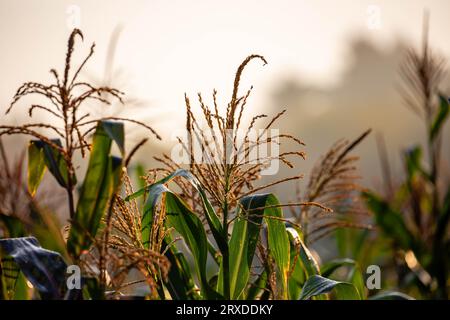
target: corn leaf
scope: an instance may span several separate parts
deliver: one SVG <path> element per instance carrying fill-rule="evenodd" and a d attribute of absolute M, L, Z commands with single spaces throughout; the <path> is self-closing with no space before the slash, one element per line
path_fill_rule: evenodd
<path fill-rule="evenodd" d="M 429 138 L 430 141 L 434 141 L 435 139 L 438 135 L 450 111 L 450 109 L 449 102 L 447 98 L 443 96 L 439 96 L 439 109 L 430 129 Z"/>
<path fill-rule="evenodd" d="M 30 140 L 30 146 L 33 145 L 32 152 L 33 154 L 36 153 L 35 149 L 42 150 L 43 155 L 46 166 L 55 178 L 60 186 L 66 188 L 68 184 L 68 179 L 69 175 L 67 166 L 63 156 L 60 151 L 51 146 L 43 141 L 39 140 Z M 39 176 L 43 174 L 40 163 L 37 163 L 37 167 L 31 169 L 36 169 L 36 171 L 30 173 L 37 178 L 33 178 L 32 184 L 38 184 L 32 187 L 37 187 L 40 180 L 38 182 Z M 52 139 L 51 141 L 60 147 L 62 145 L 60 139 Z M 74 173 L 71 178 L 73 184 L 76 184 L 76 177 Z M 33 159 L 33 166 L 35 166 L 35 161 L 40 162 L 40 159 Z M 32 158 L 37 158 L 34 154 Z"/>
<path fill-rule="evenodd" d="M 264 294 L 264 290 L 267 286 L 267 281 L 268 279 L 267 274 L 268 274 L 266 270 L 264 270 L 250 286 L 247 292 L 246 291 L 246 295 L 245 299 L 248 300 L 256 300 L 260 295 L 262 300 L 262 298 Z"/>
<path fill-rule="evenodd" d="M 290 259 L 290 245 L 284 222 L 279 219 L 283 217 L 281 209 L 276 207 L 279 203 L 277 198 L 272 194 L 260 194 L 256 195 L 251 195 L 243 198 L 237 212 L 238 217 L 234 223 L 233 230 L 229 244 L 230 254 L 230 294 L 232 299 L 240 298 L 248 282 L 251 266 L 260 234 L 260 229 L 263 217 L 267 226 L 269 252 L 274 259 L 277 266 L 278 275 L 281 280 L 282 291 L 284 295 L 283 298 L 287 298 L 287 281 Z M 223 286 L 220 283 L 223 279 L 223 273 L 222 267 L 219 277 L 219 288 Z"/>
<path fill-rule="evenodd" d="M 233 229 L 229 243 L 230 275 L 230 295 L 231 299 L 236 299 L 240 297 L 248 282 L 250 274 L 250 270 L 258 241 L 264 213 L 264 208 L 251 213 L 250 209 L 264 207 L 266 202 L 266 196 L 250 196 L 242 199 L 236 213 L 239 218 L 234 221 Z M 221 268 L 219 278 L 221 283 L 223 280 L 223 268 Z M 219 283 L 219 289 L 224 286 Z"/>
<path fill-rule="evenodd" d="M 38 148 L 36 143 L 30 142 L 28 148 L 28 188 L 31 195 L 35 194 L 39 185 L 42 180 L 46 168 L 44 155 L 43 148 Z"/>
<path fill-rule="evenodd" d="M 403 293 L 398 292 L 386 291 L 387 292 L 382 292 L 368 298 L 370 300 L 413 300 L 415 299 Z"/>
<path fill-rule="evenodd" d="M 205 230 L 201 221 L 178 196 L 170 192 L 165 192 L 165 203 L 167 219 L 167 223 L 169 227 L 173 227 L 183 238 L 191 252 L 194 258 L 196 268 L 201 285 L 202 292 L 207 299 L 216 299 L 220 298 L 216 291 L 210 287 L 207 277 L 206 271 L 206 267 L 208 251 L 208 242 Z"/>
<path fill-rule="evenodd" d="M 288 234 L 290 243 L 290 273 L 288 281 L 289 293 L 289 299 L 294 300 L 298 300 L 300 296 L 303 284 L 306 280 L 307 275 L 302 267 L 302 263 L 300 255 L 301 247 L 301 238 L 299 233 L 300 231 L 292 227 L 287 227 Z"/>
<path fill-rule="evenodd" d="M 324 277 L 329 277 L 336 270 L 342 267 L 347 266 L 354 266 L 356 262 L 352 259 L 345 258 L 343 259 L 335 259 L 328 262 L 323 265 L 321 269 L 321 275 Z"/>
<path fill-rule="evenodd" d="M 26 277 L 39 292 L 42 298 L 47 299 L 59 299 L 64 296 L 65 286 L 65 277 L 67 265 L 59 254 L 42 248 L 35 237 L 24 237 L 20 238 L 0 239 L 0 246 L 7 254 L 13 258 L 15 263 L 19 266 L 21 270 Z"/>
<path fill-rule="evenodd" d="M 404 221 L 400 213 L 399 213 L 390 206 L 391 205 L 376 195 L 370 192 L 363 192 L 363 196 L 365 199 L 368 206 L 375 215 L 376 222 L 384 232 L 394 238 L 397 243 L 404 249 L 408 249 L 415 248 L 414 238 L 410 231 L 408 230 Z"/>
<path fill-rule="evenodd" d="M 109 155 L 111 150 L 112 140 L 110 133 L 106 131 L 104 122 L 99 122 L 96 129 L 93 140 L 93 145 L 85 178 L 81 190 L 67 245 L 69 251 L 74 257 L 78 257 L 82 251 L 88 249 L 99 227 L 101 219 L 120 182 L 122 163 L 121 159 Z M 117 127 L 123 129 L 123 124 L 108 122 L 109 132 L 114 123 Z"/>
<path fill-rule="evenodd" d="M 122 155 L 124 154 L 125 150 L 124 129 L 124 125 L 122 122 L 106 121 L 101 121 L 101 124 L 105 133 L 117 144 Z"/>
<path fill-rule="evenodd" d="M 0 246 L 0 300 L 10 300 L 14 298 L 15 294 L 16 286 L 20 273 L 20 269 L 19 267 L 12 257 L 3 252 Z"/>
<path fill-rule="evenodd" d="M 159 185 L 167 183 L 177 177 L 181 177 L 185 179 L 192 184 L 199 194 L 201 199 L 207 221 L 212 233 L 215 240 L 220 250 L 223 252 L 227 250 L 227 245 L 226 241 L 223 236 L 223 231 L 221 223 L 213 207 L 208 199 L 204 190 L 200 183 L 189 171 L 183 169 L 179 169 L 174 172 L 163 178 L 153 184 L 141 189 L 125 198 L 125 201 L 128 201 L 140 196 L 143 196 L 148 193 L 150 189 L 154 185 Z M 144 234 L 144 239 L 147 239 L 147 234 Z"/>
<path fill-rule="evenodd" d="M 198 299 L 199 296 L 195 289 L 195 283 L 191 275 L 191 272 L 187 261 L 182 252 L 177 251 L 176 246 L 172 246 L 166 250 L 166 256 L 169 260 L 171 267 L 169 270 L 168 280 L 166 286 L 173 300 L 191 300 Z"/>
<path fill-rule="evenodd" d="M 12 216 L 1 214 L 0 215 L 0 226 L 5 227 L 1 229 L 7 232 L 4 236 L 5 237 L 13 238 L 17 237 L 21 237 L 25 235 L 26 231 L 23 223 L 19 218 Z"/>
<path fill-rule="evenodd" d="M 347 300 L 359 300 L 360 297 L 356 288 L 350 283 L 337 281 L 333 280 L 317 275 L 313 275 L 306 281 L 301 293 L 300 300 L 307 300 L 315 296 L 331 292 L 331 291 L 335 290 L 338 299 Z"/>
<path fill-rule="evenodd" d="M 348 276 L 347 281 L 348 282 L 352 283 L 357 291 L 360 298 L 361 299 L 365 299 L 367 295 L 366 292 L 366 288 L 363 276 L 360 268 L 357 262 L 351 268 Z"/>
<path fill-rule="evenodd" d="M 168 227 L 173 227 L 182 237 L 193 256 L 198 277 L 200 281 L 202 293 L 207 299 L 213 299 L 220 298 L 216 291 L 209 285 L 206 272 L 206 267 L 208 252 L 208 241 L 205 230 L 201 221 L 184 202 L 184 201 L 175 194 L 170 191 L 163 183 L 169 182 L 174 175 L 170 175 L 156 183 L 146 187 L 148 193 L 146 202 L 144 206 L 144 211 L 142 219 L 142 228 L 141 232 L 144 245 L 147 249 L 150 243 L 153 220 L 156 208 L 159 203 L 164 203 L 164 207 L 166 212 L 166 223 Z M 183 260 L 178 262 L 184 264 Z"/>

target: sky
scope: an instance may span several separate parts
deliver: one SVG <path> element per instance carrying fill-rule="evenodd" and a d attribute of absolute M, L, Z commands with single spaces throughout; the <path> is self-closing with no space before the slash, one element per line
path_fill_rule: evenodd
<path fill-rule="evenodd" d="M 247 56 L 254 53 L 264 55 L 269 63 L 264 67 L 258 62 L 252 62 L 241 81 L 243 90 L 254 84 L 251 106 L 253 112 L 276 111 L 283 107 L 291 108 L 295 117 L 301 112 L 293 105 L 282 106 L 277 103 L 293 103 L 288 99 L 277 99 L 277 93 L 288 80 L 313 88 L 314 95 L 301 99 L 309 107 L 301 106 L 302 122 L 294 122 L 292 115 L 288 125 L 302 136 L 309 137 L 313 158 L 324 152 L 324 148 L 343 135 L 356 136 L 366 127 L 374 125 L 398 136 L 392 147 L 403 146 L 412 130 L 418 130 L 417 125 L 403 126 L 395 119 L 385 122 L 363 109 L 355 112 L 355 122 L 348 113 L 346 120 L 331 121 L 335 114 L 330 106 L 330 97 L 340 98 L 343 104 L 351 100 L 338 92 L 355 59 L 355 39 L 364 39 L 379 56 L 394 54 L 399 41 L 415 46 L 420 43 L 424 8 L 431 13 L 430 41 L 445 57 L 450 57 L 450 44 L 448 40 L 450 1 L 443 0 L 339 1 L 324 0 L 276 1 L 154 1 L 100 1 L 0 0 L 0 109 L 2 121 L 19 123 L 20 112 L 4 117 L 3 113 L 18 86 L 25 81 L 50 81 L 49 68 L 63 68 L 67 37 L 74 26 L 79 27 L 85 35 L 83 44 L 77 43 L 75 58 L 81 60 L 88 51 L 91 42 L 96 41 L 96 52 L 86 69 L 85 78 L 101 80 L 104 76 L 108 45 L 114 30 L 121 30 L 115 53 L 111 83 L 118 86 L 129 95 L 142 101 L 143 107 L 138 110 L 130 109 L 129 115 L 146 121 L 155 128 L 167 139 L 171 132 L 184 124 L 184 92 L 193 97 L 200 91 L 207 97 L 215 87 L 219 92 L 219 100 L 225 107 L 230 95 L 235 71 L 240 62 Z M 371 75 L 378 70 L 368 68 L 363 79 L 377 78 L 377 82 L 369 88 L 355 86 L 356 90 L 369 90 L 384 87 L 384 75 Z M 363 165 L 368 171 L 374 164 L 373 159 L 366 159 Z M 374 90 L 373 97 L 380 97 L 384 94 Z M 353 92 L 357 96 L 366 92 Z M 330 96 L 322 92 L 334 92 Z"/>

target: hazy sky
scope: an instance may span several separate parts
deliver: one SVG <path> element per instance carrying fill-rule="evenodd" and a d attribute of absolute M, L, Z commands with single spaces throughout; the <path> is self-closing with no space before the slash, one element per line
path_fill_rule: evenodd
<path fill-rule="evenodd" d="M 263 54 L 270 63 L 265 68 L 253 64 L 244 78 L 244 84 L 255 84 L 254 104 L 266 105 L 269 88 L 287 72 L 294 73 L 313 84 L 326 86 L 336 82 L 349 59 L 347 48 L 348 40 L 357 34 L 369 38 L 381 47 L 388 46 L 398 37 L 417 42 L 421 32 L 421 18 L 425 7 L 431 11 L 431 39 L 446 55 L 450 55 L 450 44 L 448 40 L 450 1 L 412 1 L 402 0 L 380 1 L 328 1 L 322 0 L 294 1 L 112 1 L 0 0 L 0 106 L 5 106 L 19 84 L 25 80 L 51 80 L 48 71 L 50 67 L 62 68 L 66 40 L 73 22 L 78 23 L 85 34 L 85 46 L 78 46 L 78 57 L 87 52 L 89 43 L 95 40 L 97 47 L 95 56 L 88 66 L 89 74 L 102 75 L 108 41 L 116 25 L 124 26 L 117 48 L 115 66 L 125 71 L 122 79 L 126 80 L 128 92 L 149 102 L 149 109 L 164 116 L 157 126 L 164 128 L 170 123 L 182 121 L 183 93 L 210 92 L 214 87 L 224 94 L 229 92 L 235 69 L 242 59 L 252 53 Z"/>
<path fill-rule="evenodd" d="M 120 1 L 0 0 L 0 108 L 2 121 L 16 121 L 17 113 L 4 118 L 3 113 L 18 86 L 25 81 L 50 81 L 49 68 L 63 68 L 67 37 L 75 23 L 85 34 L 84 44 L 77 43 L 75 56 L 78 61 L 87 53 L 91 42 L 96 41 L 96 53 L 87 66 L 85 76 L 101 78 L 104 72 L 106 52 L 111 35 L 117 26 L 123 27 L 118 43 L 114 62 L 115 70 L 121 72 L 112 82 L 128 94 L 146 101 L 147 105 L 143 112 L 132 116 L 139 119 L 149 118 L 149 122 L 167 138 L 172 129 L 184 126 L 184 91 L 194 97 L 200 90 L 208 98 L 214 87 L 219 90 L 219 101 L 228 101 L 235 70 L 241 61 L 251 53 L 263 54 L 270 63 L 264 67 L 253 61 L 242 79 L 242 91 L 252 84 L 256 87 L 250 105 L 254 114 L 266 108 L 278 109 L 285 106 L 273 106 L 273 91 L 287 76 L 323 90 L 338 90 L 340 81 L 353 58 L 350 45 L 356 37 L 366 39 L 382 52 L 390 52 L 399 39 L 414 45 L 420 44 L 422 18 L 425 7 L 431 12 L 430 43 L 446 56 L 450 58 L 450 44 L 448 40 L 450 1 L 445 0 L 335 1 L 328 0 L 276 1 L 154 1 Z M 315 157 L 342 134 L 354 135 L 370 125 L 372 118 L 366 117 L 368 121 L 350 132 L 348 123 L 334 122 L 336 127 L 326 136 L 326 129 L 316 129 L 325 137 L 316 137 L 314 122 L 309 121 L 310 132 L 304 133 L 298 128 L 300 136 L 313 135 L 324 143 L 312 151 Z M 309 115 L 314 121 L 314 115 L 326 116 L 318 106 L 312 105 Z M 398 119 L 391 119 L 390 128 L 398 128 Z M 405 138 L 414 126 L 402 127 Z M 384 121 L 382 113 L 376 121 L 382 127 Z M 377 74 L 378 83 L 383 82 L 383 75 Z M 383 97 L 376 89 L 372 96 Z M 359 121 L 366 116 L 361 108 Z M 401 133 L 391 129 L 392 137 Z M 365 96 L 365 92 L 354 92 L 359 96 Z M 373 167 L 373 159 L 365 167 Z M 345 115 L 348 122 L 352 122 L 351 116 Z M 371 116 L 376 117 L 379 113 L 372 111 Z"/>

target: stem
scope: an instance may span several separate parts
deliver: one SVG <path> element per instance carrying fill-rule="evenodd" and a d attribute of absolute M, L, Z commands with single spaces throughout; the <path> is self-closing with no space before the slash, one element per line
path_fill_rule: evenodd
<path fill-rule="evenodd" d="M 230 288 L 230 277 L 229 254 L 229 249 L 227 245 L 226 248 L 222 254 L 223 278 L 224 286 L 224 299 L 231 299 Z M 226 167 L 227 169 L 225 175 L 225 198 L 223 206 L 223 237 L 228 244 L 228 199 L 227 197 L 229 189 L 229 167 L 227 164 Z"/>
<path fill-rule="evenodd" d="M 70 164 L 66 164 L 68 168 L 68 172 L 67 185 L 66 191 L 68 196 L 69 212 L 71 220 L 72 219 L 74 218 L 75 212 L 74 200 L 73 191 L 74 187 L 72 179 L 72 167 Z"/>

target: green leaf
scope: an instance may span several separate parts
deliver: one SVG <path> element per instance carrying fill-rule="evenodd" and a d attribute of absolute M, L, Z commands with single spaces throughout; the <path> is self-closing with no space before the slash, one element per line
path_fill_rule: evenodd
<path fill-rule="evenodd" d="M 373 193 L 369 192 L 363 192 L 363 195 L 370 210 L 374 213 L 377 224 L 383 231 L 391 237 L 404 249 L 408 249 L 415 248 L 414 238 L 410 231 L 408 230 L 401 214 L 396 211 L 385 201 Z"/>
<path fill-rule="evenodd" d="M 360 268 L 358 264 L 356 263 L 350 270 L 347 281 L 353 284 L 357 291 L 359 295 L 360 299 L 362 299 L 366 298 L 367 294 L 366 293 L 366 288 L 363 276 Z"/>
<path fill-rule="evenodd" d="M 153 184 L 139 190 L 133 194 L 126 197 L 124 201 L 128 201 L 140 196 L 143 196 L 148 193 L 150 189 L 155 185 L 161 185 L 169 182 L 177 177 L 181 177 L 185 179 L 192 184 L 199 194 L 204 208 L 206 218 L 214 238 L 220 250 L 223 252 L 227 250 L 227 243 L 223 236 L 223 231 L 221 223 L 213 207 L 208 199 L 204 190 L 200 183 L 189 171 L 183 169 L 179 169 L 174 172 L 163 178 Z M 147 238 L 146 233 L 143 238 Z"/>
<path fill-rule="evenodd" d="M 265 207 L 267 198 L 265 195 L 257 195 L 243 198 L 240 202 L 236 214 L 238 218 L 234 221 L 233 229 L 229 243 L 230 279 L 230 299 L 238 299 L 241 295 L 247 284 L 250 274 L 250 270 L 258 241 L 264 213 L 263 209 L 254 211 L 249 214 L 251 209 Z M 219 282 L 223 281 L 223 268 L 220 269 Z M 219 283 L 219 288 L 223 288 L 223 284 Z"/>
<path fill-rule="evenodd" d="M 449 225 L 450 215 L 450 186 L 449 186 L 445 196 L 444 199 L 442 208 L 440 214 L 438 218 L 435 235 L 435 246 L 442 242 L 445 237 L 446 231 Z"/>
<path fill-rule="evenodd" d="M 109 137 L 111 140 L 115 141 L 123 157 L 125 150 L 124 128 L 124 124 L 121 122 L 109 121 L 101 121 L 101 123 L 105 132 Z"/>
<path fill-rule="evenodd" d="M 289 300 L 298 300 L 300 296 L 302 288 L 307 276 L 302 265 L 300 254 L 301 248 L 301 241 L 300 231 L 293 227 L 287 227 L 287 231 L 289 236 L 290 244 L 290 259 L 291 273 L 288 281 L 289 291 Z"/>
<path fill-rule="evenodd" d="M 429 136 L 429 140 L 432 141 L 436 138 L 440 131 L 449 113 L 449 102 L 447 98 L 443 96 L 439 96 L 439 102 L 440 100 L 439 109 L 435 118 L 431 126 Z"/>
<path fill-rule="evenodd" d="M 69 174 L 64 157 L 61 152 L 45 142 L 40 140 L 32 140 L 29 145 L 33 145 L 37 150 L 42 150 L 46 166 L 55 178 L 60 186 L 67 188 L 68 184 L 68 180 Z M 60 139 L 52 139 L 51 141 L 58 146 L 62 146 Z M 76 184 L 76 177 L 74 173 L 71 178 L 73 184 Z M 38 172 L 34 173 L 38 176 L 38 175 L 42 173 Z"/>
<path fill-rule="evenodd" d="M 265 269 L 257 278 L 254 282 L 254 283 L 250 285 L 250 287 L 247 292 L 247 294 L 245 298 L 247 300 L 256 300 L 261 293 L 265 294 L 263 290 L 267 287 L 267 280 L 268 280 L 267 276 L 267 272 Z"/>
<path fill-rule="evenodd" d="M 328 262 L 323 265 L 321 269 L 321 273 L 323 277 L 329 277 L 336 270 L 344 266 L 353 266 L 357 263 L 352 259 L 345 258 L 343 259 L 335 259 Z"/>
<path fill-rule="evenodd" d="M 5 237 L 13 238 L 17 237 L 21 237 L 25 235 L 26 232 L 25 227 L 23 223 L 19 218 L 2 214 L 0 214 L 0 225 L 4 226 L 4 230 L 6 231 Z"/>
<path fill-rule="evenodd" d="M 386 291 L 387 292 L 383 292 L 370 297 L 369 296 L 369 300 L 415 300 L 415 299 L 403 293 L 398 292 Z"/>
<path fill-rule="evenodd" d="M 24 272 L 20 272 L 15 285 L 14 298 L 12 299 L 17 300 L 29 300 L 30 298 L 29 290 L 28 286 L 26 282 L 26 279 L 23 273 Z"/>
<path fill-rule="evenodd" d="M 211 288 L 208 282 L 206 271 L 206 267 L 208 252 L 208 241 L 205 230 L 201 221 L 193 211 L 186 205 L 182 199 L 172 192 L 164 184 L 171 180 L 175 176 L 172 174 L 160 180 L 160 181 L 145 188 L 148 193 L 146 202 L 144 206 L 144 211 L 142 219 L 142 227 L 141 234 L 144 247 L 149 248 L 151 237 L 151 230 L 156 207 L 163 201 L 166 212 L 166 223 L 168 227 L 172 227 L 181 235 L 193 256 L 198 277 L 200 281 L 203 295 L 208 299 L 215 299 L 219 297 L 216 291 Z M 185 264 L 181 260 L 180 263 Z M 132 197 L 127 200 L 135 198 Z"/>
<path fill-rule="evenodd" d="M 273 257 L 280 275 L 281 281 L 282 299 L 288 299 L 288 276 L 290 260 L 290 245 L 284 221 L 275 218 L 283 218 L 281 207 L 273 207 L 264 209 L 264 216 L 267 226 L 267 230 L 269 254 Z M 273 195 L 269 194 L 266 201 L 266 205 L 271 206 L 275 206 L 280 204 L 277 198 Z"/>
<path fill-rule="evenodd" d="M 20 275 L 20 269 L 19 267 L 12 257 L 7 254 L 3 252 L 2 248 L 0 246 L 0 300 L 11 300 L 15 297 L 16 286 L 18 279 Z"/>
<path fill-rule="evenodd" d="M 256 195 L 251 195 L 243 198 L 237 212 L 238 217 L 234 223 L 233 230 L 229 244 L 230 252 L 230 292 L 232 300 L 240 297 L 248 282 L 249 276 L 249 271 L 252 263 L 260 233 L 260 228 L 263 217 L 267 226 L 268 244 L 269 253 L 274 259 L 277 266 L 277 273 L 280 280 L 284 299 L 287 299 L 288 286 L 287 282 L 290 260 L 290 245 L 284 222 L 279 218 L 284 218 L 280 208 L 278 199 L 272 194 L 260 194 Z M 219 287 L 221 287 L 220 281 L 223 281 L 223 276 L 219 274 Z M 221 268 L 221 273 L 225 272 Z"/>
<path fill-rule="evenodd" d="M 301 293 L 300 300 L 307 300 L 315 296 L 331 292 L 333 290 L 335 290 L 338 299 L 347 300 L 359 300 L 360 298 L 358 292 L 354 286 L 350 283 L 337 281 L 333 280 L 317 275 L 312 275 L 306 282 Z"/>
<path fill-rule="evenodd" d="M 351 259 L 334 259 L 323 265 L 322 269 L 322 276 L 327 278 L 331 276 L 333 272 L 342 267 L 348 267 L 349 271 L 347 275 L 347 281 L 353 284 L 359 295 L 362 298 L 366 297 L 366 289 L 363 276 L 360 269 L 359 264 L 355 261 Z"/>
<path fill-rule="evenodd" d="M 421 164 L 422 156 L 422 150 L 420 146 L 414 146 L 406 151 L 405 154 L 405 159 L 408 176 L 408 179 L 411 180 L 416 174 L 417 173 L 421 173 L 424 177 L 429 178 L 429 174 L 423 169 Z"/>
<path fill-rule="evenodd" d="M 60 299 L 64 297 L 65 285 L 65 278 L 67 265 L 58 253 L 44 249 L 40 246 L 36 238 L 32 237 L 24 237 L 22 238 L 0 239 L 0 246 L 8 255 L 12 257 L 26 277 L 39 292 L 42 298 L 47 299 Z"/>
<path fill-rule="evenodd" d="M 166 286 L 173 300 L 188 300 L 198 299 L 199 296 L 195 289 L 196 289 L 195 283 L 191 275 L 190 269 L 186 259 L 182 253 L 176 250 L 175 246 L 171 246 L 166 252 L 166 256 L 171 264 L 171 268 L 169 269 L 168 280 Z"/>
<path fill-rule="evenodd" d="M 205 230 L 201 221 L 190 209 L 184 202 L 184 201 L 175 194 L 166 189 L 164 190 L 165 196 L 166 220 L 169 227 L 173 227 L 183 238 L 186 244 L 193 255 L 196 268 L 201 285 L 202 292 L 207 299 L 216 299 L 220 298 L 216 291 L 210 287 L 207 277 L 206 268 L 208 249 L 208 242 Z"/>
<path fill-rule="evenodd" d="M 96 234 L 100 224 L 101 219 L 104 214 L 107 207 L 118 187 L 120 182 L 122 163 L 121 159 L 109 155 L 111 148 L 112 140 L 109 134 L 106 133 L 103 123 L 99 121 L 93 140 L 93 145 L 85 178 L 81 190 L 67 245 L 69 251 L 74 257 L 78 257 L 82 251 L 88 249 L 92 243 L 92 239 Z M 122 125 L 115 123 L 114 124 L 123 129 Z M 111 122 L 108 127 L 111 129 Z"/>
<path fill-rule="evenodd" d="M 34 196 L 40 183 L 41 182 L 46 169 L 44 153 L 42 148 L 38 148 L 36 144 L 31 142 L 28 147 L 28 188 L 31 195 Z"/>
<path fill-rule="evenodd" d="M 320 269 L 318 263 L 308 248 L 303 241 L 299 233 L 299 230 L 289 227 L 287 230 L 297 244 L 299 252 L 299 257 L 301 264 L 302 268 L 305 273 L 307 278 L 314 275 L 320 275 Z"/>

